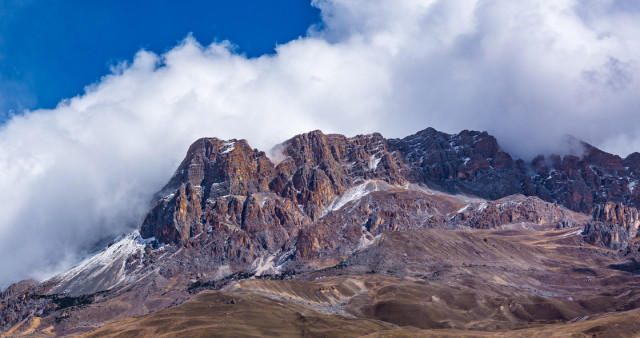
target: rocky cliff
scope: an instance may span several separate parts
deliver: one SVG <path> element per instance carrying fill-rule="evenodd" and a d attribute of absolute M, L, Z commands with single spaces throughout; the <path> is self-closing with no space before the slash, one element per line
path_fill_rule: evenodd
<path fill-rule="evenodd" d="M 580 155 L 536 157 L 531 163 L 516 159 L 502 149 L 494 137 L 485 132 L 465 131 L 452 135 L 429 128 L 402 139 L 386 139 L 379 134 L 348 137 L 315 131 L 296 136 L 276 147 L 272 156 L 253 148 L 244 140 L 199 139 L 193 144 L 171 179 L 154 197 L 154 205 L 145 218 L 138 232 L 130 235 L 74 268 L 47 281 L 18 284 L 0 294 L 0 331 L 31 318 L 46 318 L 58 332 L 73 333 L 79 321 L 68 319 L 68 308 L 78 309 L 87 304 L 111 304 L 120 310 L 107 310 L 97 305 L 81 310 L 84 316 L 107 321 L 141 314 L 179 304 L 189 298 L 192 292 L 208 288 L 218 289 L 230 283 L 250 277 L 282 279 L 334 271 L 367 252 L 381 252 L 379 247 L 391 233 L 421 234 L 426 231 L 462 230 L 464 234 L 455 238 L 474 238 L 474 252 L 459 253 L 467 260 L 481 262 L 483 250 L 513 249 L 513 253 L 501 253 L 496 256 L 509 261 L 517 250 L 509 247 L 509 234 L 532 230 L 543 231 L 558 229 L 551 247 L 566 248 L 573 256 L 583 241 L 604 250 L 629 248 L 634 245 L 639 223 L 637 177 L 640 173 L 640 154 L 635 153 L 624 159 L 580 142 Z M 433 252 L 423 250 L 416 256 L 393 256 L 393 267 L 384 271 L 424 269 L 424 264 L 409 269 L 407 259 L 423 260 Z M 492 229 L 501 240 L 491 244 L 476 231 Z M 460 239 L 448 244 L 447 250 L 468 246 Z M 450 241 L 449 235 L 430 232 L 437 240 Z M 527 259 L 546 255 L 546 246 Z M 527 276 L 537 273 L 528 267 L 520 273 Z M 406 273 L 406 279 L 427 275 Z M 543 243 L 547 235 L 541 235 L 534 243 Z M 464 264 L 459 276 L 464 276 L 468 267 Z"/>
<path fill-rule="evenodd" d="M 314 247 L 333 248 L 321 234 L 342 233 L 336 229 L 320 230 L 338 221 L 328 214 L 345 205 L 347 196 L 361 197 L 378 188 L 367 187 L 366 182 L 379 182 L 386 185 L 385 191 L 414 184 L 421 184 L 449 194 L 463 193 L 493 200 L 516 194 L 534 196 L 579 212 L 591 213 L 596 205 L 610 201 L 633 206 L 639 201 L 635 186 L 640 163 L 640 155 L 634 154 L 623 160 L 582 142 L 583 156 L 539 156 L 530 163 L 514 159 L 501 149 L 496 139 L 485 132 L 467 131 L 452 136 L 429 128 L 402 139 L 386 139 L 379 134 L 361 135 L 350 138 L 340 135 L 326 135 L 319 131 L 299 135 L 277 146 L 279 163 L 273 163 L 264 153 L 252 148 L 243 140 L 200 139 L 191 146 L 185 159 L 167 185 L 158 196 L 158 204 L 148 213 L 141 230 L 142 237 L 155 237 L 159 242 L 188 244 L 217 241 L 215 252 L 228 259 L 237 258 L 248 261 L 277 248 L 284 252 L 293 250 L 299 235 L 301 240 L 294 249 L 304 257 L 310 249 L 300 243 L 309 243 Z M 508 222 L 557 223 L 553 217 L 547 222 L 545 217 L 532 215 L 534 207 L 520 206 L 519 212 L 507 215 L 502 209 L 487 209 L 496 215 L 490 221 L 468 222 L 468 213 L 453 219 L 432 217 L 446 212 L 435 213 L 419 201 L 424 197 L 414 188 L 412 202 L 403 206 L 403 211 L 420 209 L 431 217 L 393 216 L 402 228 L 413 222 L 430 227 L 468 226 L 488 229 Z M 386 217 L 368 209 L 357 222 L 347 222 L 346 228 L 354 227 L 353 235 Z M 309 234 L 314 234 L 314 241 L 308 242 Z M 230 244 L 237 249 L 229 251 Z"/>
<path fill-rule="evenodd" d="M 633 239 L 637 238 L 640 221 L 640 214 L 636 208 L 627 206 L 622 204 L 609 202 L 595 207 L 592 220 L 586 224 L 583 233 L 585 242 L 616 250 L 628 248 Z"/>
<path fill-rule="evenodd" d="M 636 207 L 640 201 L 639 192 L 636 188 L 640 173 L 640 154 L 634 153 L 623 159 L 616 155 L 609 154 L 583 142 L 577 141 L 576 155 L 541 155 L 528 162 L 519 159 L 514 161 L 511 155 L 501 150 L 496 139 L 485 132 L 464 131 L 454 136 L 429 128 L 402 139 L 388 140 L 394 149 L 401 153 L 412 170 L 414 179 L 453 193 L 460 191 L 470 193 L 488 199 L 496 199 L 515 194 L 539 197 L 545 201 L 557 203 L 575 211 L 591 213 L 595 205 L 610 202 L 618 202 Z"/>

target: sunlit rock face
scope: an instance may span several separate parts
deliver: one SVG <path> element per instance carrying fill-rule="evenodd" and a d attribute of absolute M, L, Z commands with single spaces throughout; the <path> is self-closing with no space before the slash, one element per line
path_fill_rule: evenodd
<path fill-rule="evenodd" d="M 387 219 L 388 223 L 383 229 L 394 229 L 391 223 L 404 228 L 415 219 L 424 227 L 460 227 L 491 228 L 518 221 L 553 227 L 561 217 L 550 209 L 541 216 L 538 211 L 543 202 L 531 207 L 532 199 L 506 209 L 506 204 L 492 204 L 479 215 L 470 216 L 473 208 L 452 219 L 439 212 L 431 212 L 428 222 L 417 216 L 413 209 L 429 209 L 420 203 L 394 204 L 400 211 L 393 212 L 379 206 L 360 211 L 358 221 L 352 220 L 338 229 L 328 219 L 344 218 L 333 215 L 351 199 L 358 199 L 374 191 L 380 191 L 368 197 L 381 201 L 393 195 L 380 192 L 400 188 L 412 191 L 410 201 L 422 199 L 418 190 L 408 188 L 410 184 L 423 185 L 446 193 L 467 194 L 494 201 L 515 194 L 535 196 L 546 202 L 555 203 L 571 210 L 590 214 L 596 205 L 609 201 L 635 206 L 639 196 L 635 188 L 640 168 L 640 155 L 634 154 L 625 159 L 604 152 L 585 143 L 580 143 L 583 151 L 581 155 L 537 157 L 529 163 L 514 159 L 501 149 L 496 138 L 485 132 L 465 131 L 452 135 L 429 128 L 402 139 L 385 139 L 380 133 L 351 137 L 314 131 L 296 136 L 276 147 L 271 160 L 265 153 L 251 148 L 245 140 L 200 139 L 191 146 L 184 160 L 169 182 L 157 195 L 158 202 L 148 214 L 141 228 L 142 238 L 154 237 L 162 243 L 178 243 L 186 246 L 215 242 L 215 253 L 225 252 L 224 259 L 250 261 L 276 250 L 283 252 L 296 251 L 299 258 L 318 256 L 311 251 L 329 252 L 342 240 L 354 244 L 362 236 L 375 236 L 374 232 L 362 233 L 362 229 Z M 337 239 L 349 232 L 346 239 Z M 367 182 L 377 182 L 375 187 Z"/>

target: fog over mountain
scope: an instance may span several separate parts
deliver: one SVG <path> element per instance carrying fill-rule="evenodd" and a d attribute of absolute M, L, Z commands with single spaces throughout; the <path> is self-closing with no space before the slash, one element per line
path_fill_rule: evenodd
<path fill-rule="evenodd" d="M 150 197 L 168 180 L 191 143 L 200 137 L 246 138 L 253 147 L 265 150 L 297 133 L 318 129 L 352 135 L 377 131 L 388 137 L 404 136 L 429 126 L 451 133 L 466 129 L 486 130 L 496 136 L 504 149 L 527 160 L 541 152 L 567 152 L 563 139 L 567 133 L 623 157 L 640 148 L 640 82 L 640 5 L 630 1 L 540 1 L 316 0 L 312 3 L 322 10 L 322 23 L 310 28 L 306 36 L 279 46 L 275 54 L 250 59 L 234 51 L 233 41 L 203 46 L 190 36 L 162 56 L 142 50 L 128 63 L 120 64 L 82 94 L 62 102 L 54 110 L 35 110 L 15 117 L 0 128 L 0 202 L 4 209 L 0 216 L 0 284 L 28 277 L 43 278 L 74 264 L 100 240 L 137 228 L 149 206 Z"/>

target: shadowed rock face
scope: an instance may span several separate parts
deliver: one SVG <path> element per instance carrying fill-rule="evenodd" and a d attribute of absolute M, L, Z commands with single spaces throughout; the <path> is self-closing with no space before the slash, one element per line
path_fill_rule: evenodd
<path fill-rule="evenodd" d="M 636 237 L 640 223 L 640 214 L 636 208 L 627 206 L 620 203 L 614 203 L 611 202 L 599 205 L 594 208 L 593 216 L 593 220 L 615 224 L 623 227 L 630 237 Z"/>
<path fill-rule="evenodd" d="M 536 197 L 526 197 L 522 195 L 513 195 L 495 201 L 476 203 L 470 204 L 451 218 L 451 222 L 477 229 L 491 229 L 500 228 L 504 225 L 509 225 L 522 224 L 522 227 L 540 230 L 558 229 L 572 227 L 580 225 L 589 220 L 588 216 L 572 212 L 556 204 L 543 201 Z"/>
<path fill-rule="evenodd" d="M 522 181 L 524 166 L 522 161 L 514 162 L 510 155 L 500 150 L 496 139 L 486 132 L 464 131 L 456 135 L 439 132 L 432 128 L 429 128 L 402 139 L 394 139 L 389 141 L 393 149 L 401 153 L 411 168 L 413 180 L 420 181 L 440 188 L 450 192 L 469 192 L 484 198 L 495 199 L 522 192 Z"/>
<path fill-rule="evenodd" d="M 488 199 L 496 199 L 515 194 L 523 194 L 529 196 L 537 196 L 546 201 L 557 203 L 575 211 L 590 213 L 595 205 L 613 201 L 635 206 L 640 202 L 639 191 L 635 189 L 640 173 L 640 154 L 636 153 L 630 155 L 624 160 L 618 156 L 607 153 L 583 142 L 579 142 L 582 152 L 581 156 L 569 155 L 563 157 L 552 155 L 548 157 L 538 156 L 529 164 L 521 160 L 513 161 L 510 155 L 501 151 L 495 138 L 485 132 L 463 131 L 456 135 L 445 134 L 429 128 L 400 140 L 388 140 L 393 149 L 401 152 L 414 173 L 413 179 L 441 188 L 448 192 L 467 192 Z"/>
<path fill-rule="evenodd" d="M 595 206 L 593 214 L 593 221 L 587 223 L 583 233 L 585 242 L 592 244 L 601 246 L 615 250 L 621 249 L 628 246 L 631 240 L 637 237 L 638 231 L 638 227 L 640 224 L 640 215 L 637 209 L 618 203 L 611 203 Z"/>

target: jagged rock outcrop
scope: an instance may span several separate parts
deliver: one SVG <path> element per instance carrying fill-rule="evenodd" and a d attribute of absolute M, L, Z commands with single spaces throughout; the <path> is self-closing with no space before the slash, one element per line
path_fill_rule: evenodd
<path fill-rule="evenodd" d="M 541 197 L 548 196 L 547 200 L 553 201 L 574 210 L 590 213 L 596 205 L 608 202 L 618 202 L 633 206 L 637 206 L 640 201 L 636 187 L 639 173 L 637 158 L 631 155 L 623 161 L 619 156 L 606 153 L 588 144 L 581 142 L 584 151 L 581 156 L 571 155 L 563 156 L 537 157 L 532 164 L 535 172 L 530 175 L 532 181 L 536 183 L 535 188 L 527 186 L 525 190 L 529 194 L 535 194 Z"/>
<path fill-rule="evenodd" d="M 0 321 L 0 330 L 8 323 L 15 323 L 28 315 L 36 309 L 40 312 L 45 313 L 53 307 L 51 304 L 44 304 L 45 300 L 39 301 L 33 300 L 31 295 L 38 285 L 38 282 L 33 280 L 26 280 L 13 284 L 5 290 L 0 293 Z M 32 304 L 35 302 L 39 304 Z"/>
<path fill-rule="evenodd" d="M 388 140 L 394 150 L 402 154 L 406 162 L 411 168 L 413 179 L 445 190 L 452 193 L 469 192 L 481 197 L 489 199 L 495 199 L 522 192 L 522 179 L 524 171 L 524 164 L 521 160 L 514 162 L 510 155 L 500 149 L 496 139 L 492 136 L 485 132 L 469 131 L 465 130 L 456 135 L 452 135 L 440 132 L 432 128 L 428 128 L 415 134 L 402 139 Z"/>
<path fill-rule="evenodd" d="M 631 238 L 628 233 L 624 228 L 617 224 L 596 221 L 594 222 L 590 222 L 586 224 L 583 233 L 584 241 L 587 243 L 604 247 L 614 250 L 618 250 L 627 246 Z"/>
<path fill-rule="evenodd" d="M 172 178 L 162 191 L 166 196 L 160 194 L 158 203 L 147 215 L 141 229 L 141 235 L 145 238 L 154 237 L 162 243 L 178 243 L 184 245 L 212 245 L 217 258 L 222 262 L 237 261 L 248 262 L 269 253 L 290 251 L 300 233 L 304 234 L 308 226 L 320 219 L 328 205 L 355 184 L 372 178 L 394 185 L 406 184 L 405 175 L 409 170 L 400 156 L 389 151 L 387 141 L 379 134 L 360 136 L 349 138 L 339 135 L 327 135 L 316 131 L 294 137 L 279 147 L 283 159 L 276 167 L 263 153 L 249 147 L 245 140 L 224 141 L 213 138 L 199 140 L 191 146 L 186 157 Z"/>
<path fill-rule="evenodd" d="M 195 142 L 190 148 L 185 159 L 169 182 L 162 190 L 168 196 L 163 196 L 158 203 L 146 217 L 141 228 L 141 235 L 146 238 L 155 237 L 160 241 L 166 243 L 170 242 L 185 243 L 190 238 L 202 233 L 204 229 L 202 217 L 206 209 L 206 202 L 213 200 L 221 196 L 246 196 L 252 193 L 267 192 L 269 179 L 274 173 L 274 167 L 264 153 L 251 148 L 245 140 L 236 140 L 224 141 L 214 138 L 205 138 Z"/>
<path fill-rule="evenodd" d="M 580 155 L 553 156 L 537 156 L 530 164 L 520 160 L 514 161 L 509 154 L 501 150 L 495 138 L 485 132 L 463 131 L 456 135 L 439 132 L 430 127 L 406 138 L 389 140 L 391 147 L 402 154 L 413 173 L 412 178 L 451 193 L 465 192 L 489 199 L 496 199 L 515 194 L 539 197 L 545 201 L 557 203 L 575 211 L 590 213 L 595 205 L 611 201 L 636 206 L 640 204 L 640 192 L 636 188 L 640 174 L 640 154 L 635 153 L 622 160 L 619 156 L 607 153 L 583 142 L 576 142 Z"/>
<path fill-rule="evenodd" d="M 460 210 L 451 218 L 451 222 L 463 226 L 479 229 L 492 229 L 507 225 L 520 224 L 524 227 L 542 230 L 571 227 L 581 225 L 589 220 L 588 216 L 571 211 L 556 204 L 543 201 L 537 197 L 526 197 L 522 195 L 513 195 L 494 201 L 474 203 L 468 205 Z"/>
<path fill-rule="evenodd" d="M 245 140 L 224 141 L 214 138 L 201 139 L 193 144 L 173 177 L 157 196 L 158 202 L 146 217 L 141 229 L 143 238 L 155 237 L 161 243 L 176 243 L 187 246 L 211 245 L 216 258 L 225 264 L 233 261 L 248 262 L 275 252 L 296 251 L 299 259 L 312 258 L 340 247 L 347 251 L 376 235 L 379 229 L 391 230 L 424 227 L 454 228 L 458 227 L 493 228 L 512 223 L 526 223 L 545 228 L 569 226 L 582 223 L 556 206 L 526 199 L 517 203 L 493 203 L 473 205 L 451 218 L 428 208 L 419 192 L 403 192 L 395 195 L 378 192 L 367 197 L 376 207 L 333 215 L 336 203 L 351 190 L 368 182 L 379 182 L 394 187 L 422 184 L 450 193 L 466 193 L 493 200 L 516 194 L 538 197 L 547 202 L 555 202 L 575 211 L 591 213 L 594 205 L 603 201 L 623 202 L 633 206 L 639 197 L 635 191 L 636 173 L 640 168 L 640 154 L 633 154 L 624 160 L 582 142 L 583 156 L 539 156 L 529 164 L 513 158 L 499 147 L 497 140 L 486 132 L 464 131 L 452 136 L 429 128 L 402 139 L 386 139 L 379 134 L 361 135 L 352 138 L 315 131 L 296 136 L 276 147 L 278 162 L 274 163 L 262 152 L 251 148 Z M 398 200 L 380 204 L 381 200 L 392 196 L 410 197 L 405 204 Z"/>
<path fill-rule="evenodd" d="M 637 209 L 620 203 L 610 203 L 595 206 L 593 214 L 593 220 L 585 225 L 583 233 L 585 242 L 595 245 L 601 246 L 615 250 L 618 250 L 628 246 L 631 239 L 636 238 L 638 234 L 638 227 L 640 224 L 640 215 Z"/>
<path fill-rule="evenodd" d="M 380 134 L 362 135 L 350 138 L 340 135 L 326 135 L 319 131 L 315 131 L 305 134 L 299 135 L 283 143 L 280 148 L 285 159 L 276 169 L 279 175 L 269 184 L 274 192 L 296 201 L 304 207 L 305 211 L 313 220 L 317 220 L 322 214 L 322 210 L 334 199 L 355 184 L 370 179 L 376 179 L 392 184 L 400 185 L 408 183 L 404 174 L 409 170 L 399 155 L 392 153 L 386 140 Z"/>
<path fill-rule="evenodd" d="M 619 203 L 615 203 L 609 202 L 595 207 L 593 214 L 593 220 L 602 222 L 615 224 L 623 227 L 630 237 L 636 237 L 640 223 L 640 214 L 636 208 Z"/>

